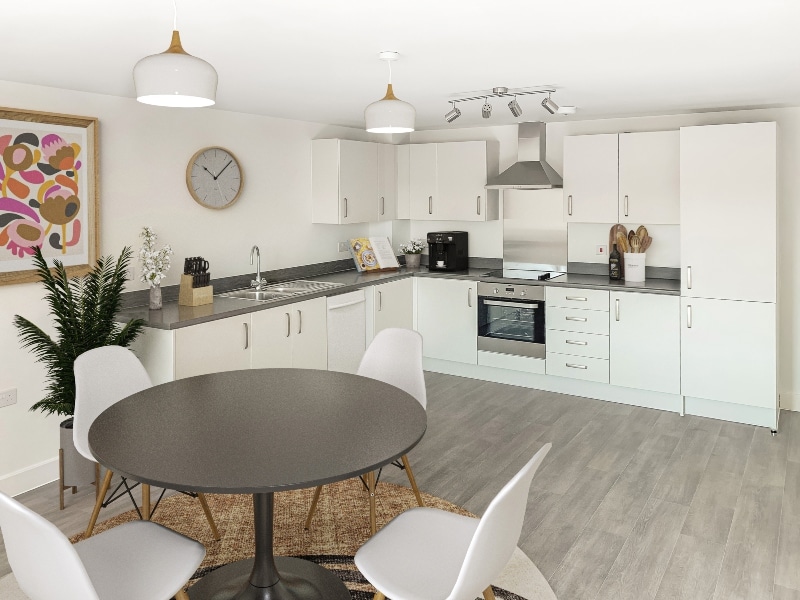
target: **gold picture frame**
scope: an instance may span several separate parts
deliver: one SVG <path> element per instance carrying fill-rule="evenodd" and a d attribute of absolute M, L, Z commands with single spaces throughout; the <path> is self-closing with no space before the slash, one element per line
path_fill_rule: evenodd
<path fill-rule="evenodd" d="M 50 264 L 54 258 L 62 261 L 70 277 L 84 275 L 95 264 L 99 251 L 98 122 L 97 118 L 6 108 L 0 108 L 0 285 L 33 282 L 39 280 L 31 259 L 34 246 L 41 246 L 43 254 Z"/>

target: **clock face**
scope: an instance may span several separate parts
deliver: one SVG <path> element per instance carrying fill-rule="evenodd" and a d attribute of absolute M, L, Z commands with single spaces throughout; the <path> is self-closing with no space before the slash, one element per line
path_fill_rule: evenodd
<path fill-rule="evenodd" d="M 187 167 L 186 180 L 189 191 L 195 201 L 207 208 L 218 209 L 226 208 L 234 203 L 241 192 L 243 180 L 241 169 L 237 160 L 230 151 L 219 147 L 210 147 L 198 151 L 189 162 Z"/>

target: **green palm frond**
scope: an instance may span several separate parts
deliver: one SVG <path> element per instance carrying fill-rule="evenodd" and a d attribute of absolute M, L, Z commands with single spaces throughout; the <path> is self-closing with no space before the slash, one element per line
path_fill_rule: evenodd
<path fill-rule="evenodd" d="M 126 272 L 132 258 L 131 248 L 125 247 L 116 262 L 112 257 L 101 257 L 85 276 L 70 279 L 63 264 L 55 259 L 51 270 L 38 247 L 32 259 L 45 290 L 44 297 L 52 317 L 56 335 L 51 337 L 40 328 L 20 315 L 13 317 L 22 347 L 28 349 L 46 369 L 45 396 L 30 408 L 50 414 L 69 415 L 74 414 L 75 390 L 73 364 L 76 357 L 91 349 L 108 345 L 129 346 L 144 328 L 144 320 L 132 319 L 123 325 L 114 320 L 121 306 L 121 295 L 124 289 Z"/>

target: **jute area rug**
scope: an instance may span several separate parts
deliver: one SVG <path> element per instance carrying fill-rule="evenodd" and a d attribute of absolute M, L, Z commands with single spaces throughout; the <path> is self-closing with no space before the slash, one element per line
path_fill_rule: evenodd
<path fill-rule="evenodd" d="M 275 494 L 274 535 L 275 554 L 307 558 L 329 568 L 343 579 L 355 600 L 370 600 L 374 590 L 355 568 L 352 558 L 356 551 L 370 537 L 368 496 L 359 479 L 352 479 L 324 486 L 310 530 L 303 528 L 314 489 L 297 490 Z M 206 545 L 207 553 L 193 581 L 220 566 L 254 555 L 252 495 L 220 495 L 210 494 L 206 496 L 221 536 L 219 541 L 214 540 L 198 501 L 186 495 L 177 494 L 162 500 L 153 520 L 197 540 Z M 493 584 L 497 597 L 509 600 L 556 600 L 543 575 L 518 548 L 502 575 Z M 377 520 L 379 528 L 406 509 L 416 506 L 414 495 L 409 488 L 381 482 L 378 487 L 377 502 Z M 10 575 L 0 580 L 0 598 L 5 600 L 25 599 Z M 424 505 L 467 515 L 471 513 L 445 500 L 423 493 Z M 138 517 L 133 510 L 101 522 L 95 528 L 95 534 Z M 83 535 L 76 535 L 70 540 L 79 541 Z"/>

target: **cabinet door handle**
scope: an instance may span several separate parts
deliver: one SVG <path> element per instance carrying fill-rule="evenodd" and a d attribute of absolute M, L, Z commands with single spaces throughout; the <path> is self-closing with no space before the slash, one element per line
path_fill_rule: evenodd
<path fill-rule="evenodd" d="M 692 289 L 692 268 L 691 266 L 687 266 L 687 289 Z"/>
<path fill-rule="evenodd" d="M 243 323 L 244 327 L 245 339 L 245 343 L 244 348 L 245 350 L 249 348 L 249 328 L 247 323 Z"/>
<path fill-rule="evenodd" d="M 302 312 L 303 311 L 299 310 L 297 311 L 298 315 L 298 335 L 302 333 Z"/>
<path fill-rule="evenodd" d="M 576 364 L 572 363 L 565 363 L 567 368 L 572 368 L 586 370 L 588 367 L 585 365 Z"/>
<path fill-rule="evenodd" d="M 480 215 L 481 213 L 481 195 L 477 196 L 477 215 Z"/>
<path fill-rule="evenodd" d="M 687 305 L 687 328 L 692 328 L 692 307 L 691 305 Z"/>
<path fill-rule="evenodd" d="M 433 215 L 432 214 L 432 196 L 429 196 L 429 214 Z"/>
<path fill-rule="evenodd" d="M 346 197 L 342 200 L 344 200 L 344 218 L 347 218 L 348 216 L 348 200 Z"/>
<path fill-rule="evenodd" d="M 568 296 L 564 298 L 569 301 L 584 301 L 582 302 L 588 301 L 588 298 L 584 297 Z"/>
<path fill-rule="evenodd" d="M 378 311 L 382 311 L 382 292 L 380 291 L 378 291 Z"/>
<path fill-rule="evenodd" d="M 624 195 L 624 216 L 627 217 L 629 216 L 629 199 L 628 195 Z"/>
<path fill-rule="evenodd" d="M 570 217 L 573 213 L 573 206 L 572 195 L 568 195 L 568 214 Z"/>
<path fill-rule="evenodd" d="M 291 322 L 290 313 L 286 312 L 288 313 L 285 313 L 286 317 L 286 323 L 287 327 L 286 332 L 286 338 L 290 337 L 291 333 Z"/>
<path fill-rule="evenodd" d="M 620 321 L 620 301 L 619 299 L 615 299 L 615 313 L 616 321 Z"/>
<path fill-rule="evenodd" d="M 472 308 L 472 290 L 470 287 L 468 290 L 468 307 Z"/>
<path fill-rule="evenodd" d="M 570 340 L 566 340 L 565 343 L 574 345 L 587 346 L 589 342 L 584 341 Z"/>
<path fill-rule="evenodd" d="M 588 320 L 587 318 L 579 317 L 568 316 L 564 318 L 569 321 L 587 322 Z"/>
<path fill-rule="evenodd" d="M 383 196 L 380 198 L 381 202 L 381 215 L 385 215 L 385 199 Z"/>

